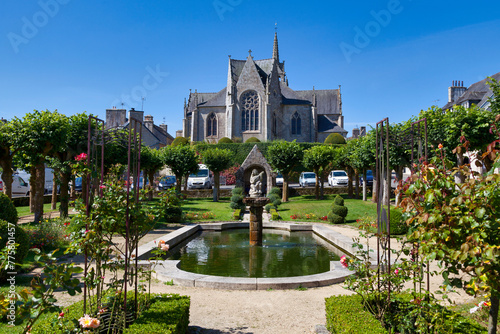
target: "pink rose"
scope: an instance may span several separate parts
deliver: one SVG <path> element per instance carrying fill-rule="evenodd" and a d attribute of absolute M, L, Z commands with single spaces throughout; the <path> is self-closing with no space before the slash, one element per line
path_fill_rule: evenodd
<path fill-rule="evenodd" d="M 340 261 L 343 266 L 347 268 L 348 267 L 348 263 L 347 259 L 345 255 L 343 255 L 342 257 L 341 255 Z"/>

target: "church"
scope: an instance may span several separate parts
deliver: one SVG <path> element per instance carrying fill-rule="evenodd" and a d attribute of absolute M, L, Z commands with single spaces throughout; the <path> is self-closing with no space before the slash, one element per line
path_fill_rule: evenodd
<path fill-rule="evenodd" d="M 275 32 L 272 59 L 254 60 L 250 51 L 246 60 L 233 59 L 229 56 L 226 87 L 215 93 L 190 92 L 188 100 L 184 104 L 184 114 L 182 136 L 191 138 L 191 141 L 206 141 L 215 143 L 223 137 L 245 141 L 252 137 L 265 141 L 280 139 L 302 142 L 323 142 L 330 133 L 339 133 L 345 137 L 348 132 L 343 128 L 344 122 L 340 89 L 316 90 L 294 90 L 289 87 L 284 61 L 280 62 L 277 33 Z"/>

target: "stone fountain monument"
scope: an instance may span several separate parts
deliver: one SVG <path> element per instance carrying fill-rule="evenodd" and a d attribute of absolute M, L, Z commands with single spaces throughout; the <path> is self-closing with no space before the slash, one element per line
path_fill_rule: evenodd
<path fill-rule="evenodd" d="M 250 186 L 249 197 L 244 198 L 243 202 L 250 207 L 250 245 L 262 246 L 262 232 L 263 228 L 262 219 L 263 207 L 268 203 L 269 199 L 262 196 L 262 180 L 265 173 L 264 171 L 258 173 L 257 169 L 253 169 L 250 178 Z"/>

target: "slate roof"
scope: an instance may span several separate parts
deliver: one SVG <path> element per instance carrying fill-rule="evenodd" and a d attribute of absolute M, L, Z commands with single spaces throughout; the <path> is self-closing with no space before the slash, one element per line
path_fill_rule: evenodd
<path fill-rule="evenodd" d="M 199 95 L 198 96 L 198 105 L 199 105 L 210 100 L 220 93 L 221 92 L 216 93 L 195 93 L 191 92 L 189 96 L 188 105 L 188 113 L 192 112 L 195 108 L 194 102 L 194 98 L 195 94 Z"/>
<path fill-rule="evenodd" d="M 471 101 L 475 103 L 479 106 L 485 105 L 487 101 L 488 97 L 492 95 L 491 91 L 488 84 L 489 79 L 486 78 L 482 80 L 471 85 L 465 92 L 462 96 L 460 96 L 458 100 L 453 102 L 449 102 L 441 109 L 450 109 L 454 105 L 460 105 L 467 101 Z M 500 80 L 500 72 L 490 76 L 497 80 Z"/>
<path fill-rule="evenodd" d="M 338 89 L 334 89 L 330 90 L 309 90 L 295 91 L 296 95 L 301 99 L 313 102 L 313 94 L 317 95 L 316 96 L 317 114 L 341 114 L 338 101 L 339 93 Z"/>
<path fill-rule="evenodd" d="M 347 135 L 347 131 L 345 130 L 336 123 L 331 116 L 327 115 L 318 115 L 318 132 L 321 132 L 334 133 L 334 132 L 343 134 L 344 136 Z"/>

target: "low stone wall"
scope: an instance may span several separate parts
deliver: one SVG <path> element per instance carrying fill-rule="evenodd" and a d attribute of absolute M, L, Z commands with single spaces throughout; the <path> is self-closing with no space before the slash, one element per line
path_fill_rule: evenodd
<path fill-rule="evenodd" d="M 14 206 L 18 207 L 21 206 L 29 206 L 29 196 L 27 197 L 18 197 L 12 198 L 12 203 L 13 201 Z M 51 203 L 52 199 L 52 195 L 50 194 L 48 195 L 44 195 L 44 204 Z M 59 202 L 59 194 L 57 197 L 57 201 Z"/>
<path fill-rule="evenodd" d="M 189 198 L 212 198 L 213 196 L 213 189 L 195 189 L 191 190 L 186 190 L 182 191 L 182 194 Z M 219 192 L 219 197 L 231 197 L 231 189 L 220 189 Z"/>

